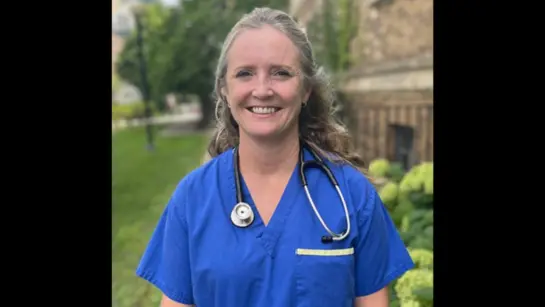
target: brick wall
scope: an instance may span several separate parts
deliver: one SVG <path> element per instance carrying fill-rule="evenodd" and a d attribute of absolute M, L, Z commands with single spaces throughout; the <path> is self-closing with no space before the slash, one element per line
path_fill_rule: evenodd
<path fill-rule="evenodd" d="M 373 5 L 369 5 L 369 1 L 358 1 L 357 8 L 359 12 L 358 33 L 351 43 L 351 53 L 354 58 L 356 65 L 376 63 L 388 60 L 397 60 L 433 52 L 433 0 L 384 0 L 378 1 Z"/>

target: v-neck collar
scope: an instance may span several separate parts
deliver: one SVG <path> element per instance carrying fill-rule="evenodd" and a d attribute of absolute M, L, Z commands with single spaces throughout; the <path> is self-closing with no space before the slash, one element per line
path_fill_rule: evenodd
<path fill-rule="evenodd" d="M 299 178 L 298 175 L 299 164 L 297 164 L 292 172 L 291 176 L 274 211 L 273 212 L 266 226 L 257 208 L 244 179 L 241 177 L 242 194 L 245 202 L 249 203 L 255 215 L 255 220 L 253 225 L 251 225 L 252 230 L 256 233 L 256 237 L 261 241 L 270 256 L 274 256 L 274 249 L 285 227 L 288 218 L 298 195 L 302 191 L 298 187 Z"/>
<path fill-rule="evenodd" d="M 299 177 L 300 162 L 298 162 L 292 172 L 291 176 L 277 205 L 267 225 L 265 225 L 257 209 L 242 175 L 240 175 L 241 189 L 243 197 L 243 201 L 249 204 L 254 212 L 255 217 L 253 223 L 246 229 L 253 232 L 256 238 L 261 244 L 269 255 L 274 258 L 276 248 L 278 241 L 286 227 L 286 223 L 289 216 L 293 210 L 294 205 L 302 195 L 304 195 L 301 181 Z M 234 172 L 234 150 L 231 149 L 226 161 L 228 165 L 227 169 L 228 171 L 229 195 L 228 206 L 232 205 L 228 208 L 230 216 L 230 211 L 236 203 L 236 184 Z M 303 147 L 305 160 L 312 159 L 312 155 Z"/>

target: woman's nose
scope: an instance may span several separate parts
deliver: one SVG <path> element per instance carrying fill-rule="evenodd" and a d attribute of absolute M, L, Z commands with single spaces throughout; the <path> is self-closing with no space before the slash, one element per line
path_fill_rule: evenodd
<path fill-rule="evenodd" d="M 273 95 L 273 91 L 271 87 L 270 79 L 269 79 L 265 77 L 259 77 L 252 92 L 252 95 L 256 98 L 261 99 L 265 99 L 269 98 Z"/>

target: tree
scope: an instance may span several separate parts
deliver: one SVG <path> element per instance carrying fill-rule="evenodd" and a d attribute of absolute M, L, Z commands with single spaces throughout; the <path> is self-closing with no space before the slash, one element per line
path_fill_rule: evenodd
<path fill-rule="evenodd" d="M 148 69 L 149 88 L 151 100 L 156 102 L 159 109 L 163 108 L 157 86 L 159 82 L 152 82 L 156 76 L 156 69 L 157 65 L 166 60 L 164 52 L 158 52 L 162 46 L 162 41 L 166 36 L 164 24 L 171 12 L 160 4 L 156 3 L 147 5 L 142 8 L 141 15 L 144 25 L 142 34 L 144 45 L 145 58 Z M 137 47 L 136 33 L 133 33 L 126 41 L 123 49 L 119 56 L 116 64 L 116 68 L 118 76 L 125 81 L 141 89 L 142 87 L 139 69 L 139 65 Z"/>
<path fill-rule="evenodd" d="M 351 40 L 355 36 L 357 28 L 357 13 L 354 9 L 354 0 L 323 0 L 321 10 L 316 17 L 311 20 L 307 28 L 308 35 L 314 47 L 317 61 L 331 72 L 336 73 L 344 71 L 349 68 L 350 64 L 349 49 Z"/>
<path fill-rule="evenodd" d="M 150 95 L 160 109 L 164 108 L 164 95 L 171 92 L 197 95 L 200 99 L 203 113 L 203 119 L 199 127 L 207 127 L 213 118 L 214 103 L 211 96 L 214 85 L 214 74 L 224 38 L 237 19 L 257 6 L 266 6 L 283 9 L 287 8 L 288 0 L 239 0 L 232 2 L 232 7 L 228 7 L 226 0 L 193 0 L 185 2 L 178 8 L 168 9 L 158 4 L 149 5 L 145 10 L 143 17 L 145 31 L 143 35 L 149 78 Z M 141 84 L 138 73 L 139 68 L 137 58 L 136 39 L 133 35 L 127 41 L 124 49 L 120 54 L 117 69 L 120 77 L 140 88 Z"/>

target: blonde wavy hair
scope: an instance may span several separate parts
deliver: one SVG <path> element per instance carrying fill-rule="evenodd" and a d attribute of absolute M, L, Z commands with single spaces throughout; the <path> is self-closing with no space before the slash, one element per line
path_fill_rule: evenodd
<path fill-rule="evenodd" d="M 245 15 L 236 23 L 227 36 L 224 42 L 216 70 L 214 95 L 216 100 L 215 116 L 217 125 L 208 147 L 208 155 L 203 158 L 206 160 L 212 158 L 237 145 L 239 141 L 239 134 L 238 125 L 232 116 L 226 100 L 221 93 L 221 89 L 225 86 L 225 77 L 227 69 L 227 53 L 237 35 L 246 29 L 254 29 L 266 26 L 270 26 L 284 33 L 294 44 L 298 49 L 301 55 L 300 60 L 301 73 L 299 74 L 303 79 L 303 85 L 306 89 L 310 88 L 311 93 L 306 104 L 301 110 L 299 117 L 299 137 L 322 156 L 334 162 L 348 163 L 364 172 L 365 163 L 360 156 L 352 146 L 352 140 L 345 126 L 338 121 L 335 116 L 337 110 L 335 106 L 336 98 L 327 76 L 322 69 L 316 65 L 312 48 L 305 31 L 294 19 L 284 12 L 268 8 L 257 8 Z"/>

